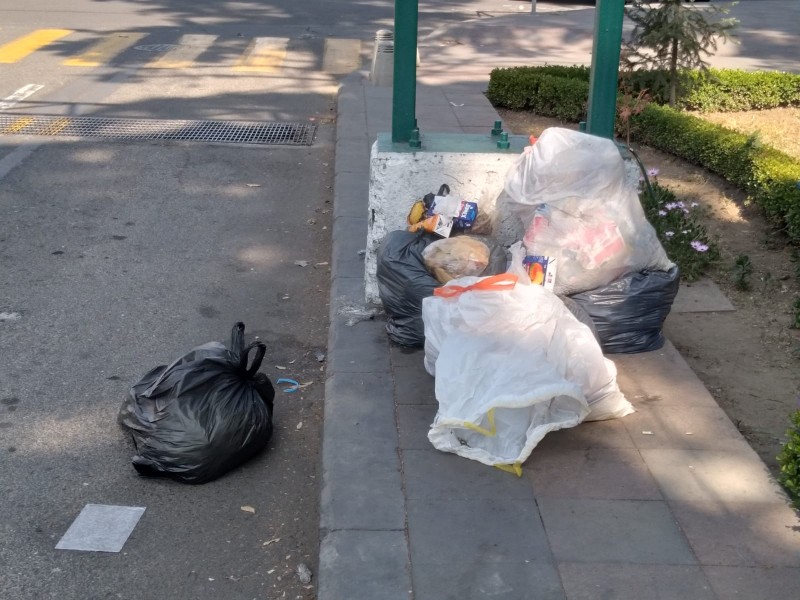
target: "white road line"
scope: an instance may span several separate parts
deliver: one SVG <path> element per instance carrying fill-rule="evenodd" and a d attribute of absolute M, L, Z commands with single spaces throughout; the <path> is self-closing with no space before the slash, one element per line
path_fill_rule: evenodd
<path fill-rule="evenodd" d="M 0 101 L 0 110 L 7 110 L 19 102 L 25 99 L 44 87 L 44 85 L 36 84 L 27 84 L 9 96 Z"/>

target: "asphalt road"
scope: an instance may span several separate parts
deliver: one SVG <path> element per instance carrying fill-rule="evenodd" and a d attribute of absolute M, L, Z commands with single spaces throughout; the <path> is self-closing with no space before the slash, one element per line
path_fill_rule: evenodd
<path fill-rule="evenodd" d="M 84 115 L 107 118 L 222 119 L 297 122 L 319 126 L 312 146 L 254 146 L 197 142 L 135 142 L 0 134 L 0 593 L 2 599 L 190 599 L 313 598 L 315 579 L 305 585 L 297 575 L 298 564 L 316 570 L 318 513 L 318 467 L 327 329 L 333 158 L 333 113 L 337 74 L 322 69 L 325 36 L 303 38 L 302 53 L 286 52 L 278 69 L 249 73 L 230 67 L 255 35 L 296 38 L 306 28 L 283 29 L 274 24 L 280 6 L 239 11 L 219 3 L 97 2 L 76 1 L 58 4 L 0 2 L 0 47 L 41 29 L 58 28 L 72 32 L 15 62 L 0 63 L 0 99 L 6 99 L 3 115 Z M 262 370 L 274 380 L 284 376 L 308 385 L 296 394 L 277 393 L 274 436 L 266 452 L 215 482 L 199 486 L 139 477 L 130 464 L 134 447 L 115 419 L 128 388 L 150 369 L 210 340 L 226 341 L 237 320 L 268 346 Z M 64 63 L 113 31 L 140 29 L 148 46 L 173 45 L 185 34 L 214 36 L 218 43 L 184 69 L 149 69 L 143 66 L 153 53 L 132 49 L 93 68 L 72 68 Z M 120 553 L 55 550 L 58 541 L 86 504 L 137 506 L 147 509 Z M 32 84 L 43 86 L 25 99 L 14 100 L 15 92 Z"/>

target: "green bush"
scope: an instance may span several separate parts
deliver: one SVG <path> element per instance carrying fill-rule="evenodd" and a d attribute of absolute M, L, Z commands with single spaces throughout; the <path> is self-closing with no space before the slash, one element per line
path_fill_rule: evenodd
<path fill-rule="evenodd" d="M 784 230 L 795 243 L 800 243 L 800 163 L 787 155 L 768 146 L 759 144 L 753 138 L 667 107 L 650 104 L 639 114 L 632 117 L 636 125 L 637 139 L 645 144 L 671 153 L 712 171 L 747 192 L 751 200 L 758 204 L 773 223 Z"/>
<path fill-rule="evenodd" d="M 704 112 L 758 110 L 787 106 L 800 106 L 800 74 L 759 71 L 753 72 L 731 69 L 710 69 L 705 72 L 697 70 L 684 70 L 679 73 L 679 108 Z M 543 80 L 547 80 L 546 89 L 552 99 L 552 88 L 560 86 L 569 97 L 570 108 L 561 110 L 564 114 L 574 114 L 577 106 L 585 105 L 589 92 L 590 68 L 583 66 L 542 66 L 538 67 L 515 67 L 492 70 L 487 91 L 488 98 L 496 106 L 519 110 L 533 110 L 545 116 L 558 116 L 559 108 L 550 101 L 538 100 L 539 107 L 534 110 Z M 650 70 L 637 70 L 621 73 L 620 86 L 627 85 L 634 94 L 647 89 L 655 102 L 666 104 L 666 71 Z M 585 109 L 577 120 L 583 118 Z"/>
<path fill-rule="evenodd" d="M 796 410 L 791 417 L 791 425 L 789 429 L 786 433 L 788 439 L 783 446 L 781 451 L 777 458 L 780 468 L 778 479 L 782 485 L 786 488 L 795 501 L 796 505 L 800 505 L 800 410 Z"/>
<path fill-rule="evenodd" d="M 673 192 L 654 181 L 651 183 L 652 195 L 646 190 L 640 193 L 640 200 L 648 220 L 653 226 L 663 247 L 669 258 L 679 266 L 682 280 L 694 281 L 704 274 L 711 264 L 720 259 L 718 247 L 710 240 L 706 230 L 696 219 L 694 214 L 697 203 L 690 203 L 679 201 Z"/>
<path fill-rule="evenodd" d="M 800 75 L 780 72 L 750 72 L 728 69 L 709 69 L 707 73 L 696 71 L 689 71 L 681 73 L 683 93 L 679 101 L 680 108 L 705 112 L 719 111 L 726 112 L 756 110 L 788 106 L 800 106 Z"/>
<path fill-rule="evenodd" d="M 580 120 L 584 117 L 589 88 L 589 68 L 581 66 L 544 66 L 540 67 L 518 67 L 494 69 L 491 73 L 486 95 L 494 106 L 518 110 L 533 110 L 538 114 L 560 118 L 564 120 Z"/>

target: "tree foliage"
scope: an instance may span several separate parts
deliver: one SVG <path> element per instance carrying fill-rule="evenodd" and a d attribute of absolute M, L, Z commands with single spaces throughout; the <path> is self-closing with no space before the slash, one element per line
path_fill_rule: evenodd
<path fill-rule="evenodd" d="M 635 24 L 630 36 L 624 43 L 623 64 L 627 69 L 646 68 L 663 74 L 661 81 L 657 82 L 668 90 L 669 104 L 674 106 L 677 100 L 679 81 L 678 73 L 680 69 L 699 69 L 705 71 L 709 65 L 704 59 L 716 52 L 720 41 L 724 43 L 732 39 L 732 31 L 738 26 L 738 20 L 726 16 L 730 9 L 715 5 L 699 7 L 693 1 L 677 0 L 663 0 L 658 4 L 651 5 L 641 0 L 635 0 L 625 10 L 627 17 Z"/>

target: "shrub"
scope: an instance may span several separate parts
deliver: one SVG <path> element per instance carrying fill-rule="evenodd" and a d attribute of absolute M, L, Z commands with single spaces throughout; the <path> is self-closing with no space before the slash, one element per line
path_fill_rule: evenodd
<path fill-rule="evenodd" d="M 693 214 L 697 204 L 679 201 L 673 192 L 655 182 L 651 182 L 652 195 L 645 189 L 639 196 L 648 220 L 653 226 L 663 247 L 669 258 L 679 266 L 682 280 L 693 281 L 702 276 L 711 264 L 720 258 L 718 247 L 710 240 L 706 230 L 695 218 Z"/>
<path fill-rule="evenodd" d="M 584 117 L 589 88 L 589 68 L 581 66 L 544 66 L 540 67 L 518 67 L 494 69 L 491 73 L 486 95 L 494 106 L 518 110 L 533 110 L 539 114 L 577 121 Z"/>
<path fill-rule="evenodd" d="M 800 499 L 800 410 L 796 410 L 791 418 L 791 425 L 786 434 L 788 439 L 783 446 L 781 451 L 777 458 L 780 468 L 778 479 L 794 499 L 797 506 Z"/>
<path fill-rule="evenodd" d="M 786 106 L 800 106 L 800 75 L 780 72 L 750 72 L 728 69 L 709 69 L 708 73 L 688 71 L 681 74 L 684 93 L 679 101 L 679 106 L 684 109 L 705 112 L 719 111 L 727 112 L 765 109 Z"/>

